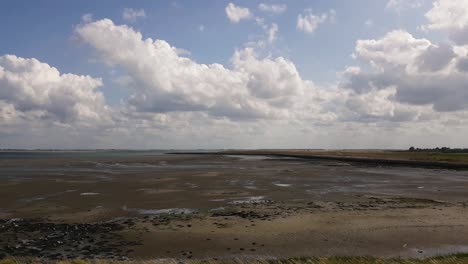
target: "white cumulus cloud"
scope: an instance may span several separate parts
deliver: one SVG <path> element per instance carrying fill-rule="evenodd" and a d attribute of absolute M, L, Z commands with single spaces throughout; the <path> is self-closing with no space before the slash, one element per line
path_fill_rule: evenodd
<path fill-rule="evenodd" d="M 109 18 L 80 24 L 76 28 L 75 35 L 94 50 L 95 61 L 120 70 L 111 83 L 127 89 L 130 95 L 123 95 L 122 103 L 108 106 L 99 90 L 102 84 L 101 79 L 74 74 L 65 74 L 43 62 L 6 55 L 0 57 L 0 144 L 4 146 L 27 147 L 132 147 L 136 148 L 271 147 L 300 147 L 309 140 L 317 147 L 378 147 L 399 146 L 407 147 L 406 143 L 417 144 L 422 132 L 432 141 L 449 138 L 460 140 L 468 131 L 468 96 L 465 87 L 468 82 L 468 53 L 466 49 L 446 42 L 435 43 L 423 38 L 417 38 L 403 30 L 392 31 L 380 38 L 359 40 L 356 44 L 354 55 L 361 67 L 355 66 L 345 69 L 335 84 L 321 86 L 302 78 L 293 62 L 281 56 L 259 56 L 254 48 L 239 49 L 234 52 L 228 65 L 199 63 L 187 56 L 188 51 L 170 45 L 167 41 L 144 38 L 142 33 L 126 25 L 116 25 Z M 266 41 L 275 40 L 278 29 L 277 24 L 261 22 Z M 402 143 L 396 145 L 394 134 L 405 134 Z M 23 139 L 44 136 L 28 141 Z M 104 89 L 115 89 L 113 84 Z"/>
<path fill-rule="evenodd" d="M 146 16 L 144 9 L 138 9 L 128 8 L 124 8 L 122 15 L 122 17 L 125 21 L 132 22 L 137 22 L 135 21 L 139 18 L 145 18 Z"/>
<path fill-rule="evenodd" d="M 134 93 L 126 102 L 138 111 L 145 112 L 202 111 L 214 116 L 225 116 L 233 119 L 252 118 L 270 118 L 283 116 L 288 113 L 287 109 L 296 97 L 300 97 L 305 85 L 298 73 L 293 63 L 281 57 L 274 59 L 267 58 L 263 59 L 258 58 L 252 49 L 247 49 L 236 51 L 232 59 L 232 70 L 219 64 L 200 64 L 177 53 L 177 49 L 163 40 L 144 39 L 140 33 L 125 25 L 115 25 L 109 18 L 78 26 L 76 31 L 80 38 L 93 47 L 105 63 L 122 67 L 132 79 L 134 86 L 130 87 Z M 277 31 L 273 28 L 273 34 Z"/>
<path fill-rule="evenodd" d="M 273 23 L 268 29 L 268 39 L 269 43 L 273 43 L 276 40 L 278 31 L 278 25 L 275 23 Z"/>
<path fill-rule="evenodd" d="M 83 15 L 82 14 L 81 20 L 86 23 L 88 23 L 92 21 L 93 19 L 93 15 L 91 13 L 87 13 Z"/>
<path fill-rule="evenodd" d="M 260 3 L 258 6 L 259 10 L 265 12 L 275 14 L 279 14 L 285 12 L 287 8 L 287 5 L 283 4 L 272 4 Z"/>
<path fill-rule="evenodd" d="M 246 20 L 252 18 L 252 15 L 249 9 L 245 7 L 237 6 L 232 3 L 230 3 L 226 6 L 225 11 L 227 16 L 229 20 L 233 23 L 238 23 L 242 20 Z"/>
<path fill-rule="evenodd" d="M 429 30 L 446 30 L 450 34 L 450 38 L 460 45 L 464 45 L 468 44 L 468 0 L 437 0 L 433 2 L 433 6 L 425 15 L 429 23 L 422 26 L 422 29 Z"/>
<path fill-rule="evenodd" d="M 438 112 L 452 112 L 468 110 L 468 91 L 465 86 L 468 81 L 468 74 L 460 69 L 460 65 L 465 57 L 455 53 L 453 47 L 446 43 L 435 44 L 426 39 L 417 39 L 407 32 L 402 30 L 389 32 L 382 39 L 361 40 L 357 42 L 355 53 L 356 58 L 372 66 L 373 71 L 358 71 L 351 75 L 347 86 L 361 94 L 374 90 L 395 89 L 395 94 L 391 96 L 396 102 L 416 106 L 429 106 Z"/>
<path fill-rule="evenodd" d="M 404 9 L 413 8 L 417 8 L 422 6 L 422 4 L 423 0 L 389 0 L 387 3 L 386 8 L 388 9 L 392 9 L 398 12 L 400 12 L 404 10 Z"/>
<path fill-rule="evenodd" d="M 299 14 L 297 18 L 296 28 L 307 33 L 313 33 L 319 26 L 319 25 L 324 23 L 328 21 L 333 22 L 335 19 L 336 14 L 334 10 L 331 10 L 327 13 L 318 14 L 314 14 L 312 10 L 310 9 L 306 9 L 303 14 Z"/>
<path fill-rule="evenodd" d="M 71 74 L 61 74 L 57 69 L 39 61 L 33 58 L 29 59 L 19 57 L 12 55 L 0 56 L 0 99 L 7 108 L 9 113 L 27 113 L 63 122 L 90 121 L 98 121 L 104 118 L 107 112 L 103 94 L 96 89 L 102 85 L 102 80 L 93 77 Z"/>
<path fill-rule="evenodd" d="M 408 32 L 401 30 L 396 30 L 387 33 L 382 39 L 358 40 L 356 44 L 354 55 L 355 56 L 368 62 L 374 66 L 382 68 L 387 67 L 403 65 L 408 65 L 418 56 L 432 44 L 428 39 L 416 39 Z"/>

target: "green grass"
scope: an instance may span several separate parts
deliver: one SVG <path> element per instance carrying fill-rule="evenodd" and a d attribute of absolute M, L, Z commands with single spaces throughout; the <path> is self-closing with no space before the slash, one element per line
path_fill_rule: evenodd
<path fill-rule="evenodd" d="M 0 264 L 21 264 L 25 263 L 30 264 L 40 263 L 63 264 L 152 264 L 159 263 L 176 264 L 180 263 L 195 264 L 216 264 L 220 263 L 239 264 L 298 264 L 302 263 L 313 264 L 422 264 L 426 263 L 435 264 L 459 264 L 468 263 L 468 254 L 453 254 L 455 255 L 442 256 L 423 259 L 402 259 L 398 258 L 390 259 L 385 259 L 369 257 L 335 257 L 323 258 L 311 257 L 293 258 L 281 260 L 255 260 L 243 259 L 221 260 L 144 260 L 124 261 L 102 260 L 76 260 L 54 261 L 45 261 L 37 259 L 25 258 L 8 258 L 0 261 Z"/>

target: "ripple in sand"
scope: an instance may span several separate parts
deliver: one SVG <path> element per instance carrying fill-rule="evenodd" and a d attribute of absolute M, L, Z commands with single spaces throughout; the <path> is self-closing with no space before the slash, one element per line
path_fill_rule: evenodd
<path fill-rule="evenodd" d="M 154 164 L 140 163 L 101 163 L 97 162 L 99 163 L 95 163 L 97 167 L 117 168 L 153 168 L 159 166 Z"/>
<path fill-rule="evenodd" d="M 164 194 L 169 193 L 180 192 L 184 190 L 178 189 L 157 189 L 147 188 L 143 188 L 141 189 L 137 189 L 137 191 L 141 191 L 145 193 L 146 194 Z"/>
<path fill-rule="evenodd" d="M 224 199 L 212 199 L 208 201 L 215 202 L 222 202 L 226 200 Z"/>
<path fill-rule="evenodd" d="M 220 175 L 220 173 L 218 172 L 208 172 L 204 173 L 196 174 L 193 176 L 204 177 L 215 177 Z"/>
<path fill-rule="evenodd" d="M 217 207 L 219 208 L 215 208 L 208 210 L 211 212 L 220 212 L 225 210 L 225 207 Z"/>
<path fill-rule="evenodd" d="M 250 193 L 246 191 L 242 191 L 229 189 L 224 189 L 222 190 L 216 190 L 204 192 L 201 193 L 201 195 L 206 196 L 215 196 L 230 195 L 234 195 L 245 196 L 250 194 Z"/>
<path fill-rule="evenodd" d="M 100 193 L 88 192 L 84 192 L 86 193 L 80 193 L 81 196 L 91 196 L 100 195 Z"/>
<path fill-rule="evenodd" d="M 255 185 L 255 181 L 253 180 L 248 180 L 244 182 L 243 187 L 247 189 L 257 189 L 257 187 Z"/>
<path fill-rule="evenodd" d="M 264 160 L 270 159 L 272 158 L 268 156 L 256 155 L 223 155 L 226 157 L 233 158 L 241 160 L 253 161 Z"/>
<path fill-rule="evenodd" d="M 106 181 L 110 181 L 113 180 L 113 177 L 105 175 L 98 175 L 94 177 L 98 180 Z"/>
<path fill-rule="evenodd" d="M 74 192 L 78 190 L 66 190 L 66 191 L 54 193 L 46 195 L 40 196 L 32 197 L 28 199 L 24 199 L 24 201 L 29 202 L 45 200 L 45 199 L 52 198 L 68 193 Z"/>
<path fill-rule="evenodd" d="M 263 203 L 268 202 L 266 201 L 264 196 L 253 196 L 251 197 L 246 197 L 238 200 L 234 200 L 228 203 L 229 204 L 235 205 L 240 204 L 254 204 Z"/>
<path fill-rule="evenodd" d="M 170 214 L 174 215 L 189 214 L 197 213 L 198 211 L 194 209 L 184 208 L 177 208 L 157 209 L 147 209 L 131 208 L 127 208 L 125 205 L 122 209 L 125 211 L 133 211 L 143 215 L 153 215 Z"/>
<path fill-rule="evenodd" d="M 275 186 L 282 187 L 291 187 L 292 185 L 292 184 L 278 183 L 274 183 Z"/>

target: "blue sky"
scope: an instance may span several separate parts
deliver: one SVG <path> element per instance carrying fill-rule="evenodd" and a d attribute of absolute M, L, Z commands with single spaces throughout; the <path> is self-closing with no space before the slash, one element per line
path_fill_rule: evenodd
<path fill-rule="evenodd" d="M 466 45 L 461 37 L 467 23 L 467 0 L 403 0 L 253 1 L 249 0 L 223 1 L 123 1 L 119 0 L 95 1 L 7 1 L 0 3 L 0 31 L 3 37 L 0 46 L 0 69 L 7 73 L 0 80 L 0 143 L 14 147 L 86 147 L 97 145 L 103 147 L 146 147 L 148 138 L 151 147 L 247 147 L 266 147 L 286 135 L 299 140 L 282 140 L 279 147 L 296 147 L 305 142 L 312 147 L 404 147 L 413 140 L 425 146 L 433 144 L 455 144 L 442 138 L 447 131 L 455 135 L 467 128 L 463 122 L 468 101 L 463 82 L 463 67 Z M 47 136 L 57 133 L 74 135 L 71 142 Z M 360 138 L 354 142 L 337 139 L 343 135 Z M 263 10 L 260 6 L 281 8 L 278 12 Z M 371 141 L 366 133 L 358 135 L 363 130 L 375 132 Z M 134 15 L 141 14 L 131 19 L 123 17 L 126 10 Z M 217 142 L 206 143 L 215 133 L 219 138 Z M 453 84 L 447 93 L 439 84 Z M 238 131 L 233 135 L 219 136 L 227 131 Z M 174 52 L 166 48 L 163 43 L 179 50 Z M 143 44 L 150 37 L 154 44 Z M 419 133 L 425 133 L 428 137 L 418 138 Z M 460 14 L 450 13 L 454 7 Z M 138 135 L 141 141 L 131 141 Z M 199 138 L 196 144 L 190 137 Z M 50 72 L 52 66 L 59 72 Z M 301 17 L 307 25 L 300 24 Z M 24 142 L 23 137 L 33 138 Z"/>
<path fill-rule="evenodd" d="M 80 23 L 83 14 L 90 13 L 96 19 L 109 18 L 118 23 L 127 23 L 122 17 L 123 8 L 145 9 L 146 17 L 130 24 L 148 37 L 166 40 L 174 46 L 188 50 L 196 61 L 202 63 L 216 63 L 228 64 L 234 50 L 242 47 L 244 43 L 262 33 L 260 28 L 253 21 L 243 21 L 238 24 L 232 24 L 226 17 L 224 9 L 229 1 L 79 1 L 23 1 L 3 1 L 0 13 L 0 30 L 9 37 L 0 41 L 0 50 L 2 54 L 15 54 L 22 57 L 35 57 L 59 68 L 64 72 L 72 72 L 82 74 L 101 75 L 107 73 L 89 63 L 89 57 L 84 55 L 88 52 L 73 40 L 73 27 Z M 290 1 L 283 15 L 265 15 L 257 10 L 257 6 L 265 1 L 236 1 L 239 6 L 248 7 L 269 21 L 278 23 L 280 32 L 278 44 L 271 51 L 275 55 L 284 56 L 294 61 L 300 72 L 304 77 L 321 82 L 334 82 L 336 72 L 353 63 L 351 56 L 357 39 L 378 38 L 393 29 L 405 28 L 414 31 L 425 19 L 420 11 L 423 7 L 416 9 L 406 9 L 398 13 L 394 10 L 386 8 L 387 2 L 383 0 L 333 1 Z M 338 14 L 336 23 L 327 23 L 318 28 L 313 34 L 305 34 L 296 29 L 296 16 L 307 8 L 312 8 L 314 12 L 321 13 L 334 9 Z M 374 25 L 370 28 L 365 26 L 366 20 L 372 20 Z M 199 32 L 199 25 L 204 25 L 205 31 Z"/>

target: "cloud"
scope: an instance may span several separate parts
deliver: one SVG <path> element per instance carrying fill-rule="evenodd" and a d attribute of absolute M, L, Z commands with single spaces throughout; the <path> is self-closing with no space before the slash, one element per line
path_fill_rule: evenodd
<path fill-rule="evenodd" d="M 269 43 L 273 43 L 276 40 L 278 31 L 278 25 L 275 23 L 273 23 L 269 29 L 268 27 L 268 39 Z"/>
<path fill-rule="evenodd" d="M 92 48 L 98 60 L 112 68 L 117 66 L 122 76 L 114 76 L 118 85 L 127 88 L 130 94 L 122 99 L 122 103 L 111 108 L 106 105 L 102 94 L 97 90 L 102 84 L 101 79 L 71 74 L 62 74 L 56 69 L 34 59 L 23 59 L 10 55 L 2 56 L 0 72 L 0 142 L 1 146 L 28 147 L 116 148 L 121 147 L 146 148 L 267 147 L 300 147 L 306 142 L 314 142 L 314 147 L 373 147 L 406 146 L 407 142 L 419 142 L 421 132 L 434 140 L 442 140 L 448 136 L 458 138 L 466 131 L 468 117 L 466 93 L 461 89 L 467 81 L 463 67 L 466 54 L 446 43 L 435 44 L 425 39 L 419 39 L 404 31 L 394 31 L 378 39 L 361 40 L 356 43 L 355 58 L 366 67 L 349 67 L 342 74 L 340 83 L 322 87 L 302 78 L 293 62 L 283 57 L 259 57 L 251 47 L 234 51 L 229 66 L 197 63 L 163 40 L 144 39 L 141 33 L 126 25 L 117 25 L 107 19 L 77 25 L 75 34 Z M 394 145 L 395 134 L 405 134 L 403 145 Z M 460 127 L 456 132 L 449 128 Z M 26 142 L 23 138 L 35 138 Z"/>
<path fill-rule="evenodd" d="M 405 9 L 412 8 L 417 8 L 422 6 L 422 0 L 389 0 L 387 3 L 386 8 L 388 9 L 392 9 L 398 12 L 400 12 Z"/>
<path fill-rule="evenodd" d="M 461 29 L 465 27 L 468 23 L 468 0 L 437 0 L 433 2 L 433 6 L 425 15 L 429 22 L 425 27 L 430 30 L 451 29 Z"/>
<path fill-rule="evenodd" d="M 227 16 L 231 23 L 238 23 L 242 20 L 246 20 L 252 18 L 252 14 L 248 8 L 244 7 L 237 6 L 232 3 L 230 3 L 226 6 L 225 11 Z"/>
<path fill-rule="evenodd" d="M 301 147 L 311 141 L 315 147 L 377 147 L 404 146 L 432 141 L 443 142 L 450 137 L 456 145 L 468 131 L 468 48 L 449 42 L 434 43 L 425 38 L 416 37 L 404 30 L 391 31 L 379 38 L 357 40 L 353 55 L 358 66 L 347 67 L 333 84 L 317 85 L 311 80 L 303 79 L 292 61 L 284 57 L 268 54 L 261 56 L 260 42 L 265 46 L 276 41 L 279 29 L 277 24 L 255 16 L 246 8 L 229 4 L 226 9 L 231 5 L 235 13 L 233 23 L 246 19 L 253 19 L 261 29 L 261 39 L 258 44 L 235 50 L 228 65 L 199 63 L 189 56 L 189 51 L 175 47 L 164 40 L 145 38 L 142 33 L 127 25 L 118 25 L 108 19 L 94 21 L 91 15 L 83 17 L 81 24 L 75 28 L 75 35 L 92 49 L 97 61 L 118 72 L 104 89 L 126 88 L 128 92 L 123 97 L 120 104 L 107 105 L 100 89 L 104 82 L 98 78 L 70 73 L 65 74 L 45 62 L 8 55 L 0 56 L 0 145 L 5 146 L 34 147 L 132 147 L 136 148 L 271 147 Z M 298 16 L 298 29 L 312 34 L 322 23 L 333 22 L 335 15 L 334 11 L 316 14 L 308 9 Z M 465 25 L 457 26 L 457 20 L 443 22 L 430 18 L 426 30 L 448 30 L 453 41 L 462 43 L 462 36 L 455 40 L 456 32 L 463 32 Z M 432 9 L 441 6 L 443 1 L 436 1 Z M 237 14 L 238 9 L 244 10 L 244 14 Z"/>
<path fill-rule="evenodd" d="M 468 74 L 468 57 L 463 57 L 459 58 L 456 65 L 457 69 L 461 72 L 467 72 Z"/>
<path fill-rule="evenodd" d="M 357 122 L 369 123 L 387 121 L 396 122 L 417 121 L 423 111 L 431 112 L 431 109 L 426 109 L 419 107 L 414 107 L 399 103 L 394 100 L 397 90 L 393 87 L 382 89 L 373 89 L 365 93 L 359 94 L 358 95 L 350 94 L 348 96 L 344 102 L 346 108 L 343 110 L 342 117 L 343 120 L 349 120 Z"/>
<path fill-rule="evenodd" d="M 267 24 L 263 18 L 259 17 L 255 17 L 255 21 L 256 25 L 262 28 L 264 33 L 263 35 L 257 36 L 255 36 L 260 38 L 256 41 L 251 41 L 245 44 L 245 46 L 250 47 L 252 47 L 256 49 L 262 49 L 268 46 L 266 45 L 268 44 L 272 44 L 277 40 L 277 36 L 279 31 L 279 26 L 275 23 Z"/>
<path fill-rule="evenodd" d="M 204 112 L 210 115 L 235 119 L 268 118 L 278 118 L 288 114 L 288 108 L 294 102 L 294 98 L 301 96 L 305 84 L 300 77 L 293 63 L 281 57 L 274 59 L 259 59 L 252 48 L 236 51 L 232 58 L 232 70 L 218 64 L 200 64 L 177 53 L 177 49 L 163 40 L 144 39 L 140 33 L 125 25 L 115 25 L 109 18 L 97 21 L 78 26 L 76 30 L 77 35 L 96 50 L 101 60 L 109 65 L 116 65 L 124 69 L 134 82 L 135 86 L 129 87 L 134 93 L 125 102 L 137 111 L 160 113 L 179 111 L 193 112 Z"/>
<path fill-rule="evenodd" d="M 269 4 L 261 3 L 257 6 L 260 11 L 269 13 L 274 14 L 280 14 L 286 11 L 287 7 L 285 4 Z"/>
<path fill-rule="evenodd" d="M 133 23 L 139 18 L 145 18 L 146 16 L 144 9 L 138 9 L 128 8 L 124 8 L 122 15 L 122 18 L 126 21 Z"/>
<path fill-rule="evenodd" d="M 124 101 L 127 110 L 131 115 L 142 116 L 154 114 L 191 113 L 200 113 L 206 116 L 234 121 L 263 120 L 287 120 L 301 123 L 306 122 L 328 124 L 335 122 L 377 122 L 386 121 L 397 122 L 416 121 L 424 117 L 423 112 L 432 113 L 432 103 L 437 110 L 445 111 L 450 110 L 444 103 L 454 97 L 442 94 L 437 86 L 448 80 L 442 76 L 432 84 L 434 69 L 443 69 L 448 67 L 447 62 L 432 55 L 434 48 L 436 56 L 443 45 L 437 46 L 424 39 L 417 39 L 407 32 L 401 31 L 390 32 L 380 40 L 361 40 L 357 42 L 354 57 L 371 65 L 374 71 L 366 72 L 354 67 L 346 71 L 342 83 L 336 87 L 318 87 L 311 81 L 302 79 L 294 64 L 283 57 L 271 58 L 259 58 L 254 49 L 248 48 L 236 51 L 231 59 L 231 69 L 218 64 L 200 64 L 179 54 L 176 48 L 163 40 L 144 39 L 141 33 L 125 25 L 115 25 L 109 18 L 78 26 L 76 30 L 77 35 L 92 47 L 105 64 L 120 67 L 132 82 L 125 82 L 132 94 Z M 419 73 L 419 68 L 431 69 L 429 73 Z M 421 83 L 428 86 L 424 88 L 418 87 Z M 442 66 L 432 65 L 442 62 Z M 459 107 L 457 103 L 449 105 Z"/>
<path fill-rule="evenodd" d="M 11 55 L 2 55 L 0 61 L 0 100 L 4 106 L 12 116 L 31 115 L 45 119 L 51 119 L 62 123 L 77 122 L 93 122 L 104 120 L 108 111 L 105 102 L 103 94 L 96 89 L 102 85 L 102 80 L 88 76 L 69 74 L 61 74 L 57 69 L 35 59 L 27 59 Z"/>
<path fill-rule="evenodd" d="M 456 55 L 453 50 L 452 46 L 446 43 L 443 43 L 439 45 L 432 45 L 427 48 L 422 54 L 417 57 L 415 62 L 418 66 L 420 71 L 438 71 L 446 67 L 452 60 Z"/>
<path fill-rule="evenodd" d="M 82 22 L 88 23 L 92 21 L 93 21 L 93 15 L 91 13 L 87 13 L 83 15 L 82 16 L 81 18 Z"/>
<path fill-rule="evenodd" d="M 407 65 L 411 62 L 431 45 L 430 41 L 426 39 L 416 39 L 408 32 L 401 30 L 396 30 L 388 33 L 382 38 L 377 40 L 373 39 L 367 40 L 358 40 L 355 49 L 353 56 L 370 63 L 373 66 L 381 69 Z"/>
<path fill-rule="evenodd" d="M 331 10 L 327 13 L 318 14 L 314 14 L 311 9 L 306 9 L 303 14 L 299 14 L 297 18 L 297 21 L 296 28 L 307 33 L 312 33 L 317 29 L 319 25 L 324 23 L 328 21 L 333 22 L 335 19 L 336 14 L 334 10 Z"/>
<path fill-rule="evenodd" d="M 361 94 L 367 93 L 374 90 L 395 89 L 394 100 L 399 103 L 417 106 L 431 106 L 435 111 L 444 112 L 462 111 L 468 109 L 468 91 L 465 86 L 468 81 L 468 75 L 457 70 L 456 60 L 459 55 L 455 54 L 452 47 L 445 43 L 437 45 L 426 39 L 417 39 L 407 32 L 399 30 L 387 33 L 383 38 L 376 40 L 361 40 L 357 42 L 354 57 L 372 66 L 373 71 L 358 71 L 351 74 L 345 86 Z M 463 58 L 458 58 L 459 64 Z"/>
<path fill-rule="evenodd" d="M 448 32 L 451 39 L 460 45 L 468 44 L 468 0 L 435 0 L 432 7 L 425 15 L 429 23 L 420 27 L 426 30 L 444 30 Z"/>

